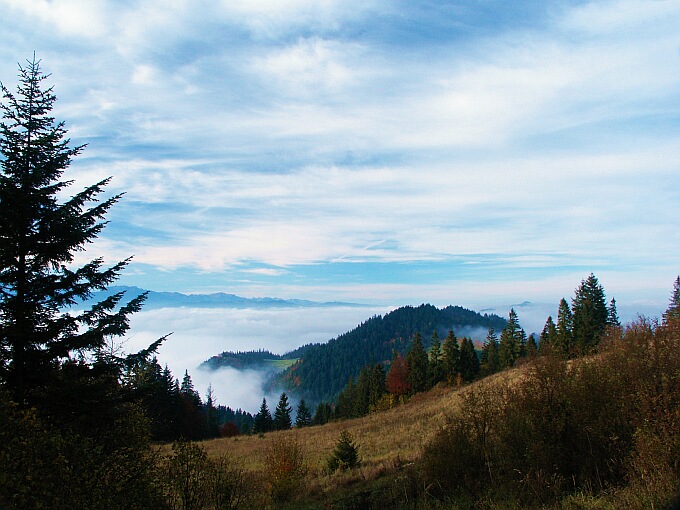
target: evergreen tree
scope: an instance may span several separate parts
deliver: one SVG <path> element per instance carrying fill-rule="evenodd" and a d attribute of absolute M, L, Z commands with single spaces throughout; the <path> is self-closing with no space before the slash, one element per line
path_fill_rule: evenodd
<path fill-rule="evenodd" d="M 408 376 L 408 380 L 414 393 L 425 391 L 427 389 L 428 375 L 428 358 L 421 341 L 420 333 L 416 333 L 413 343 L 405 357 L 409 372 Z"/>
<path fill-rule="evenodd" d="M 480 362 L 480 373 L 486 376 L 497 372 L 500 368 L 499 351 L 498 338 L 492 326 L 490 327 L 486 336 L 482 351 L 482 354 Z"/>
<path fill-rule="evenodd" d="M 532 332 L 531 336 L 530 334 L 526 343 L 526 356 L 531 357 L 535 357 L 538 353 L 538 347 L 535 336 Z"/>
<path fill-rule="evenodd" d="M 220 437 L 220 433 L 218 419 L 218 413 L 215 404 L 214 394 L 211 383 L 209 385 L 206 394 L 205 413 L 206 411 L 206 430 L 205 437 L 210 438 Z"/>
<path fill-rule="evenodd" d="M 450 329 L 443 345 L 443 362 L 445 378 L 448 384 L 451 385 L 456 380 L 459 370 L 459 355 L 460 353 L 458 341 L 453 331 Z"/>
<path fill-rule="evenodd" d="M 620 327 L 621 325 L 617 310 L 616 303 L 616 299 L 612 298 L 609 304 L 608 309 L 608 314 L 607 325 L 611 327 Z"/>
<path fill-rule="evenodd" d="M 289 404 L 287 396 L 285 392 L 280 395 L 280 399 L 275 410 L 273 421 L 275 430 L 287 430 L 292 427 L 291 414 L 292 408 Z"/>
<path fill-rule="evenodd" d="M 663 314 L 663 319 L 664 323 L 668 323 L 679 318 L 680 316 L 680 275 L 675 279 L 673 291 L 671 297 L 670 303 L 667 309 Z"/>
<path fill-rule="evenodd" d="M 442 347 L 436 329 L 433 333 L 430 346 L 429 357 L 429 387 L 433 387 L 445 379 L 444 365 L 442 357 Z"/>
<path fill-rule="evenodd" d="M 300 428 L 310 426 L 312 423 L 312 417 L 309 409 L 304 399 L 301 399 L 298 405 L 296 412 L 296 419 L 295 424 L 297 428 Z"/>
<path fill-rule="evenodd" d="M 110 355 L 109 341 L 124 334 L 129 328 L 129 315 L 140 309 L 146 295 L 140 295 L 121 307 L 122 293 L 117 293 L 78 312 L 68 310 L 71 305 L 91 298 L 94 291 L 103 290 L 115 280 L 128 263 L 129 259 L 105 269 L 103 259 L 95 259 L 80 267 L 74 267 L 74 256 L 96 239 L 106 224 L 103 217 L 122 195 L 116 195 L 104 200 L 99 199 L 110 179 L 103 180 L 60 202 L 72 181 L 63 181 L 61 176 L 84 147 L 70 147 L 63 122 L 57 122 L 50 114 L 56 100 L 52 87 L 44 89 L 43 83 L 46 78 L 35 58 L 25 68 L 19 67 L 19 84 L 16 97 L 2 84 L 4 102 L 0 104 L 3 119 L 0 126 L 0 294 L 0 380 L 18 402 L 29 405 L 48 406 L 56 413 L 64 411 L 70 421 L 80 399 L 55 388 L 63 379 L 59 368 L 68 363 L 71 376 L 78 377 L 77 384 L 85 384 L 100 376 L 115 380 L 122 363 L 137 361 L 132 357 L 122 360 Z M 158 347 L 160 340 L 140 354 L 148 355 Z M 80 414 L 91 412 L 85 406 L 75 411 Z M 91 364 L 80 362 L 89 357 L 97 362 Z"/>
<path fill-rule="evenodd" d="M 556 328 L 556 351 L 565 357 L 571 357 L 574 352 L 573 329 L 573 316 L 569 305 L 566 300 L 567 299 L 562 298 L 559 304 Z"/>
<path fill-rule="evenodd" d="M 180 387 L 180 394 L 187 400 L 192 403 L 196 406 L 200 406 L 202 404 L 199 393 L 195 389 L 191 377 L 188 373 L 188 370 L 186 370 Z"/>
<path fill-rule="evenodd" d="M 255 415 L 253 423 L 253 433 L 263 433 L 271 431 L 274 429 L 274 422 L 271 414 L 269 410 L 267 405 L 266 398 L 263 399 L 259 412 Z"/>
<path fill-rule="evenodd" d="M 334 472 L 339 469 L 344 470 L 351 469 L 358 466 L 360 462 L 358 454 L 359 448 L 354 442 L 352 436 L 345 430 L 343 430 L 332 454 L 327 460 L 327 466 L 330 473 Z"/>
<path fill-rule="evenodd" d="M 386 375 L 384 367 L 382 363 L 377 363 L 371 366 L 369 382 L 368 401 L 369 411 L 375 408 L 382 398 L 387 393 L 386 384 Z"/>
<path fill-rule="evenodd" d="M 333 410 L 331 404 L 327 402 L 318 403 L 313 420 L 313 425 L 322 425 L 329 422 L 331 419 L 333 414 Z"/>
<path fill-rule="evenodd" d="M 460 350 L 460 372 L 462 379 L 466 382 L 473 381 L 478 375 L 480 371 L 480 364 L 472 341 L 472 339 L 464 337 L 461 343 Z"/>
<path fill-rule="evenodd" d="M 520 357 L 522 346 L 523 331 L 519 324 L 518 316 L 512 308 L 509 314 L 508 323 L 501 333 L 499 345 L 499 359 L 501 368 L 512 367 Z"/>
<path fill-rule="evenodd" d="M 550 352 L 554 349 L 557 344 L 557 331 L 556 326 L 551 316 L 549 316 L 539 338 L 539 342 L 538 349 L 541 354 L 545 354 Z"/>
<path fill-rule="evenodd" d="M 133 402 L 143 398 L 136 385 L 124 383 L 124 373 L 147 361 L 163 339 L 136 354 L 119 355 L 116 341 L 129 330 L 129 316 L 140 309 L 146 295 L 137 296 L 125 304 L 121 292 L 95 302 L 89 301 L 97 291 L 103 291 L 118 278 L 130 259 L 106 267 L 101 257 L 82 264 L 76 258 L 98 237 L 107 222 L 103 219 L 121 195 L 100 199 L 110 179 L 104 179 L 70 196 L 71 180 L 63 180 L 63 175 L 83 147 L 71 147 L 63 122 L 57 122 L 51 114 L 56 100 L 52 87 L 45 88 L 46 76 L 35 58 L 19 69 L 19 84 L 15 96 L 2 84 L 0 135 L 0 401 L 31 419 L 25 426 L 39 428 L 49 439 L 50 447 L 62 451 L 53 464 L 38 462 L 31 469 L 32 477 L 20 480 L 23 492 L 38 494 L 39 506 L 45 508 L 126 508 L 150 506 L 155 489 L 147 475 L 152 465 L 147 437 L 148 427 Z M 6 489 L 20 473 L 6 471 L 5 455 L 0 463 L 0 479 Z M 31 437 L 22 438 L 21 448 L 32 449 Z M 42 492 L 40 486 L 48 487 L 57 482 L 58 490 Z M 72 305 L 86 303 L 82 311 Z M 34 507 L 25 502 L 16 507 Z"/>
<path fill-rule="evenodd" d="M 587 354 L 594 351 L 601 340 L 607 326 L 608 318 L 608 313 L 604 290 L 595 276 L 591 273 L 580 285 L 576 290 L 572 303 L 574 344 L 577 354 Z"/>

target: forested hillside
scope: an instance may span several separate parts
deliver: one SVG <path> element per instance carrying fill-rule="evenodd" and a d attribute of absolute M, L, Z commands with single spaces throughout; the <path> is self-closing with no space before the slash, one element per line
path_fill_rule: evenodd
<path fill-rule="evenodd" d="M 383 316 L 372 317 L 354 329 L 326 343 L 306 346 L 298 362 L 276 376 L 272 384 L 276 386 L 282 386 L 291 392 L 311 402 L 334 400 L 346 384 L 350 377 L 356 378 L 363 367 L 371 363 L 389 364 L 395 351 L 403 355 L 408 350 L 416 333 L 422 333 L 424 347 L 428 349 L 431 335 L 436 331 L 443 339 L 451 329 L 455 332 L 478 328 L 485 334 L 488 329 L 503 330 L 506 320 L 496 315 L 485 315 L 457 306 L 450 306 L 440 309 L 428 303 L 417 307 L 407 306 L 399 308 Z"/>

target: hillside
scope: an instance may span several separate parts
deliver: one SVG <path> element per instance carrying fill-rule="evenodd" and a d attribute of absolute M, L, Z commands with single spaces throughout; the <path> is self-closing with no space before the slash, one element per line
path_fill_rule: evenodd
<path fill-rule="evenodd" d="M 300 357 L 298 362 L 277 375 L 272 382 L 272 387 L 282 387 L 292 393 L 313 403 L 328 400 L 334 400 L 350 377 L 357 377 L 362 367 L 375 362 L 389 363 L 394 351 L 404 354 L 411 344 L 414 335 L 420 332 L 425 348 L 429 347 L 431 338 L 435 330 L 441 339 L 452 329 L 457 336 L 476 336 L 480 341 L 491 326 L 498 332 L 505 326 L 506 320 L 496 315 L 485 315 L 457 306 L 450 306 L 440 309 L 428 303 L 416 307 L 406 306 L 397 309 L 383 316 L 372 317 L 354 329 L 326 343 L 308 345 L 294 357 Z"/>

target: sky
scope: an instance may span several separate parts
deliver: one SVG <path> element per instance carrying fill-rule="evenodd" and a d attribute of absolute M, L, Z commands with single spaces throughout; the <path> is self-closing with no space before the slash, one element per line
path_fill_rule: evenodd
<path fill-rule="evenodd" d="M 111 175 L 110 193 L 126 193 L 109 214 L 110 225 L 82 257 L 102 256 L 111 263 L 135 255 L 119 283 L 155 290 L 194 293 L 225 292 L 246 296 L 358 302 L 374 305 L 457 304 L 479 310 L 518 302 L 557 303 L 592 272 L 622 308 L 663 311 L 680 267 L 680 5 L 677 0 L 552 1 L 258 0 L 58 0 L 0 0 L 0 81 L 14 90 L 18 65 L 36 54 L 58 97 L 54 115 L 65 123 L 73 144 L 88 144 L 64 176 L 74 180 L 73 191 Z"/>

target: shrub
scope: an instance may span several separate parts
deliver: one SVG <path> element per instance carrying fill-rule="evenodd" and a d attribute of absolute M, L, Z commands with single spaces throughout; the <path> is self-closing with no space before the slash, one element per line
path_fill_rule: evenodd
<path fill-rule="evenodd" d="M 354 443 L 351 435 L 345 430 L 343 430 L 333 452 L 327 459 L 327 468 L 330 473 L 337 471 L 338 469 L 345 470 L 359 466 L 360 462 L 358 454 L 359 447 Z"/>
<path fill-rule="evenodd" d="M 301 445 L 293 439 L 276 438 L 266 453 L 266 478 L 269 488 L 271 497 L 275 504 L 280 504 L 290 500 L 302 485 L 306 470 L 303 451 Z"/>

